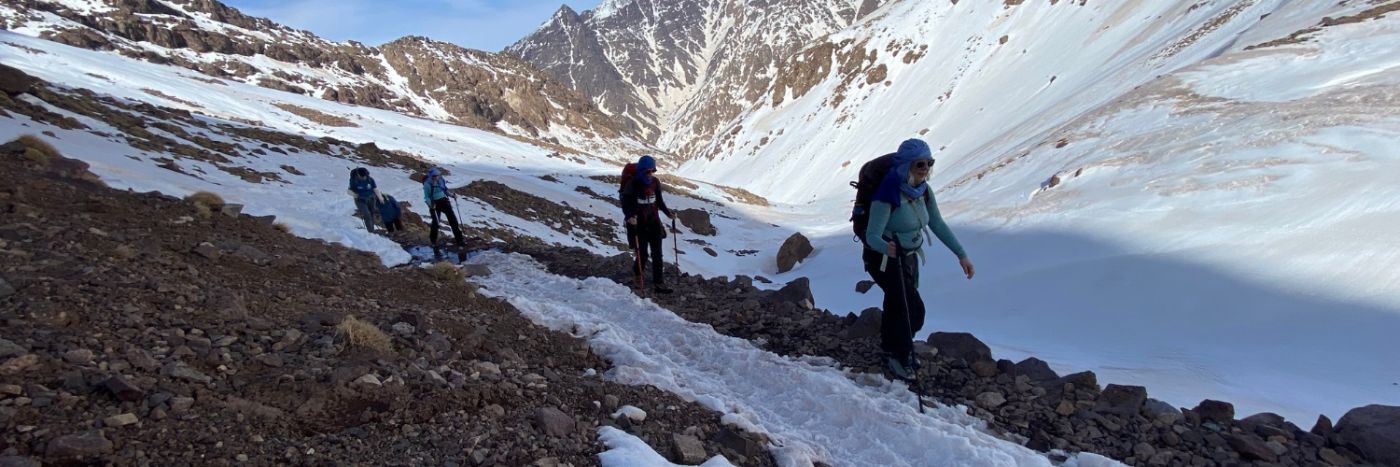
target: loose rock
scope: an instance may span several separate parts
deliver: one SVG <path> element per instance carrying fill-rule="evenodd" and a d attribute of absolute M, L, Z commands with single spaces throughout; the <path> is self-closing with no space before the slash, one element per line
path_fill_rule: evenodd
<path fill-rule="evenodd" d="M 46 456 L 51 458 L 66 459 L 90 457 L 110 453 L 114 448 L 113 444 L 100 430 L 92 430 L 58 437 L 49 442 L 46 451 Z"/>

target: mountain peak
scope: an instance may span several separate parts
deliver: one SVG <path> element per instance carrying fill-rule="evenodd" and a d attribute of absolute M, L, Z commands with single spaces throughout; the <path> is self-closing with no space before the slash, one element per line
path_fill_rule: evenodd
<path fill-rule="evenodd" d="M 550 21 L 546 23 L 559 21 L 574 22 L 582 21 L 581 20 L 579 13 L 566 4 L 562 4 L 559 8 L 552 16 Z"/>

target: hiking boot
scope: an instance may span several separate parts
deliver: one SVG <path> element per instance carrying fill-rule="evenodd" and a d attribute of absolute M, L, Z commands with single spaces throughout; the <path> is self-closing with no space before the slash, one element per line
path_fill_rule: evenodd
<path fill-rule="evenodd" d="M 890 354 L 886 354 L 885 359 L 887 370 L 896 378 L 907 381 L 913 380 L 916 369 L 909 366 L 909 358 L 905 357 L 901 358 Z"/>
<path fill-rule="evenodd" d="M 658 285 L 653 287 L 653 292 L 660 294 L 668 294 L 673 293 L 673 290 L 664 286 Z"/>
<path fill-rule="evenodd" d="M 467 259 L 467 251 L 463 249 L 458 251 L 458 259 L 459 263 L 464 263 Z"/>
<path fill-rule="evenodd" d="M 433 256 L 435 259 L 439 259 L 442 257 L 442 253 L 440 248 L 436 246 L 432 247 Z"/>

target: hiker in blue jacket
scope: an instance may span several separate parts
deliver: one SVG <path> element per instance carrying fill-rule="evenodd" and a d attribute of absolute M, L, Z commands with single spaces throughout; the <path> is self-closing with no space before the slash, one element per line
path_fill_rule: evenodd
<path fill-rule="evenodd" d="M 456 245 L 459 250 L 459 257 L 465 257 L 465 241 L 450 199 L 453 195 L 448 189 L 442 173 L 442 169 L 435 167 L 430 169 L 423 181 L 424 200 L 429 206 L 431 219 L 430 230 L 430 239 L 435 256 L 440 256 L 441 252 L 437 242 L 439 227 L 439 215 L 445 215 L 453 233 Z"/>
<path fill-rule="evenodd" d="M 351 171 L 351 176 L 349 180 L 348 189 L 354 198 L 357 210 L 361 217 L 367 230 L 373 233 L 378 213 L 377 205 L 381 202 L 376 183 L 365 167 L 359 167 Z"/>
<path fill-rule="evenodd" d="M 970 280 L 976 271 L 967 254 L 941 216 L 932 190 L 927 183 L 934 162 L 927 144 L 917 139 L 909 139 L 902 143 L 894 157 L 893 165 L 879 186 L 871 203 L 869 219 L 864 237 L 867 251 L 864 257 L 865 269 L 884 292 L 881 343 L 890 372 L 901 379 L 912 379 L 918 364 L 913 355 L 912 342 L 914 335 L 922 328 L 925 318 L 924 304 L 918 291 L 918 265 L 924 259 L 923 244 L 930 241 L 924 232 L 931 231 L 957 258 L 965 276 Z"/>

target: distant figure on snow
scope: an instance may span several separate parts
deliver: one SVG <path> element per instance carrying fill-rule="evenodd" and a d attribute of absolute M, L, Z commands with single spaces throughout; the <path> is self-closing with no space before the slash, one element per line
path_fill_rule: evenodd
<path fill-rule="evenodd" d="M 973 264 L 953 233 L 941 217 L 933 192 L 927 183 L 934 163 L 929 146 L 918 138 L 902 142 L 890 163 L 888 171 L 876 189 L 869 205 L 869 215 L 863 238 L 865 245 L 863 257 L 864 268 L 884 292 L 881 343 L 889 370 L 900 379 L 913 379 L 919 365 L 912 352 L 913 337 L 922 328 L 925 318 L 925 307 L 918 290 L 918 265 L 924 258 L 922 246 L 927 239 L 925 229 L 931 231 L 957 258 L 965 276 L 970 280 L 975 272 Z"/>
<path fill-rule="evenodd" d="M 368 232 L 374 232 L 374 227 L 379 211 L 377 207 L 381 198 L 377 185 L 367 169 L 362 167 L 351 170 L 351 176 L 349 180 L 348 191 L 354 198 L 357 210 L 361 217 Z"/>
<path fill-rule="evenodd" d="M 442 173 L 442 169 L 435 167 L 430 169 L 423 181 L 423 188 L 424 198 L 429 207 L 431 219 L 430 230 L 430 239 L 435 256 L 440 256 L 441 252 L 437 241 L 439 229 L 439 215 L 445 215 L 452 230 L 458 251 L 459 259 L 464 259 L 466 255 L 464 238 L 450 198 L 456 197 L 448 189 Z"/>
<path fill-rule="evenodd" d="M 663 212 L 669 217 L 673 217 L 672 211 L 666 206 L 663 196 L 664 191 L 660 180 L 655 176 L 656 162 L 652 156 L 642 156 L 635 165 L 635 175 L 622 181 L 621 202 L 625 219 L 629 232 L 629 246 L 633 247 L 639 257 L 634 266 L 634 273 L 640 277 L 644 272 L 646 265 L 650 259 L 652 270 L 652 287 L 655 292 L 664 294 L 673 292 L 664 285 L 662 246 L 662 241 L 666 236 L 665 228 L 659 216 Z"/>

